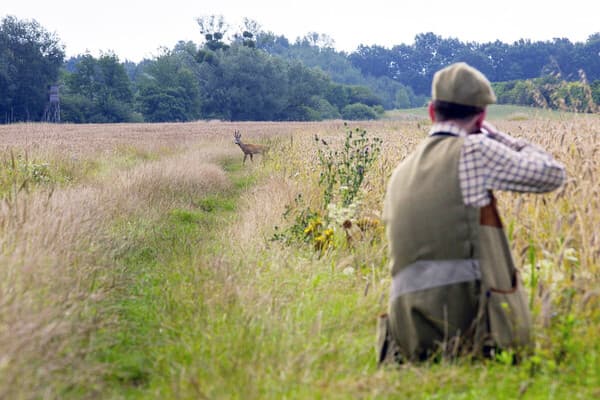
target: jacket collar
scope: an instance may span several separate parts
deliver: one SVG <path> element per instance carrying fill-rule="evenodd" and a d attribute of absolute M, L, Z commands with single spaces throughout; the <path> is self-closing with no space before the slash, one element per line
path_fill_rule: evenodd
<path fill-rule="evenodd" d="M 448 133 L 460 137 L 465 137 L 469 134 L 466 130 L 454 123 L 450 122 L 441 122 L 437 123 L 434 123 L 429 132 L 430 136 L 441 133 Z"/>

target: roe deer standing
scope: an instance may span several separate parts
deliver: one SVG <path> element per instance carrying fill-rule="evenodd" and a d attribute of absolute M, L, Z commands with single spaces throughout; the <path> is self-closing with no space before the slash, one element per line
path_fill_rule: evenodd
<path fill-rule="evenodd" d="M 238 130 L 234 132 L 235 143 L 240 146 L 244 154 L 243 164 L 246 160 L 246 159 L 249 154 L 251 161 L 253 161 L 253 154 L 264 154 L 268 150 L 268 146 L 253 144 L 246 144 L 241 141 L 241 134 Z"/>

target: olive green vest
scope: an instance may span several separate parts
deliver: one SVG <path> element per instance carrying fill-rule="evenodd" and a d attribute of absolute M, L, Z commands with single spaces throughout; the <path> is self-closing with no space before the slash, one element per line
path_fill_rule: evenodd
<path fill-rule="evenodd" d="M 458 177 L 458 165 L 464 138 L 453 136 L 434 136 L 428 138 L 396 168 L 389 182 L 384 204 L 384 218 L 389 246 L 392 285 L 390 293 L 389 330 L 402 358 L 412 360 L 424 359 L 436 354 L 456 355 L 460 353 L 480 353 L 486 349 L 503 349 L 527 346 L 530 342 L 530 315 L 509 248 L 494 202 L 481 209 L 464 205 Z"/>

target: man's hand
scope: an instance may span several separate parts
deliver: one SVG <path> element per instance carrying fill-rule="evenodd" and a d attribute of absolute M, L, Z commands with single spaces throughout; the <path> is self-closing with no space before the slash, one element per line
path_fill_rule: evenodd
<path fill-rule="evenodd" d="M 482 132 L 489 138 L 493 140 L 497 141 L 511 148 L 516 151 L 521 151 L 524 147 L 529 146 L 528 142 L 522 139 L 516 139 L 512 137 L 508 134 L 500 131 L 487 121 L 483 121 L 481 127 Z"/>
<path fill-rule="evenodd" d="M 499 132 L 492 124 L 487 121 L 483 121 L 482 124 L 481 128 L 483 132 L 492 138 L 494 138 L 498 136 Z"/>

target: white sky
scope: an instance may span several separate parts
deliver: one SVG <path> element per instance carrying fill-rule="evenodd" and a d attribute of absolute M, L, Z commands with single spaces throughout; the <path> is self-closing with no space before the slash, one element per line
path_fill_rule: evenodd
<path fill-rule="evenodd" d="M 240 26 L 244 17 L 257 21 L 263 29 L 286 37 L 292 42 L 310 32 L 326 34 L 333 39 L 338 50 L 353 51 L 360 44 L 390 47 L 396 44 L 413 44 L 415 34 L 429 32 L 466 41 L 486 42 L 498 39 L 507 43 L 520 39 L 549 40 L 555 37 L 565 37 L 574 42 L 584 42 L 589 35 L 600 31 L 600 0 L 575 0 L 556 2 L 549 0 L 500 0 L 495 3 L 479 0 L 420 0 L 400 1 L 304 0 L 300 1 L 270 0 L 173 0 L 158 2 L 150 0 L 107 0 L 97 1 L 75 0 L 0 0 L 0 19 L 10 14 L 22 20 L 36 19 L 47 31 L 55 32 L 65 46 L 68 57 L 89 51 L 96 56 L 102 51 L 114 51 L 122 61 L 126 59 L 137 62 L 146 57 L 150 58 L 158 54 L 160 47 L 172 48 L 179 40 L 203 41 L 195 18 L 208 15 L 222 15 L 231 26 L 230 33 Z"/>

